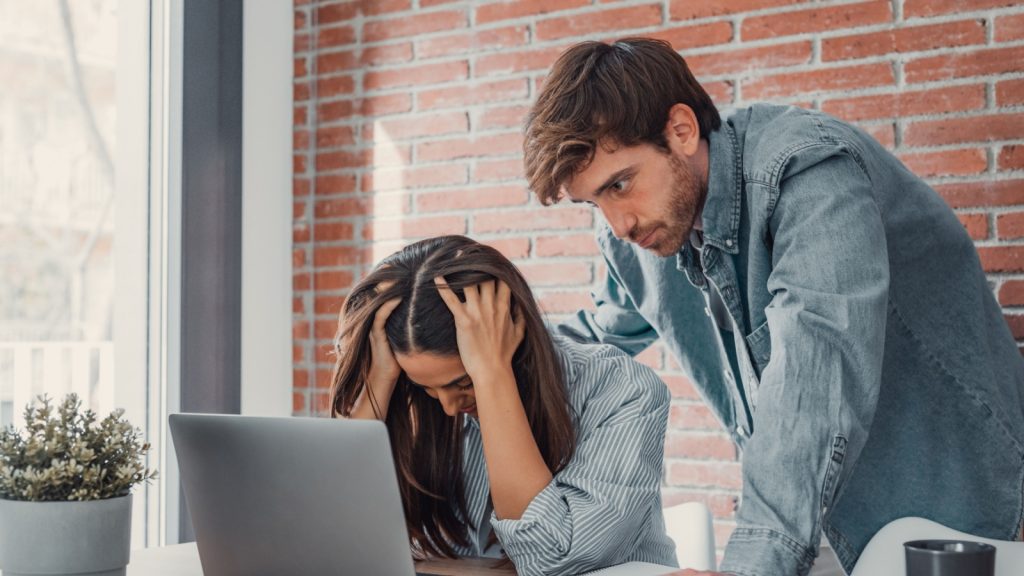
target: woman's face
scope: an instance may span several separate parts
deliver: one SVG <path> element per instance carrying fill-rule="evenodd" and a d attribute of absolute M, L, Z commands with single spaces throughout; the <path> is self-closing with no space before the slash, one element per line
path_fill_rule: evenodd
<path fill-rule="evenodd" d="M 395 359 L 410 381 L 422 389 L 431 397 L 439 401 L 447 415 L 453 417 L 462 412 L 473 416 L 477 415 L 475 396 L 472 383 L 458 355 L 440 356 L 428 353 L 417 353 L 403 354 L 395 353 Z"/>

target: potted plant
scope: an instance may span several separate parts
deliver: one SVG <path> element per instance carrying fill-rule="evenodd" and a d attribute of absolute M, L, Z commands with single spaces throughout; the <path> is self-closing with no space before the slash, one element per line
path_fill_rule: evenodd
<path fill-rule="evenodd" d="M 151 446 L 141 441 L 141 432 L 123 418 L 123 409 L 116 410 L 99 422 L 93 410 L 81 411 L 81 400 L 71 393 L 55 408 L 47 397 L 41 396 L 38 403 L 25 407 L 23 432 L 9 427 L 0 432 L 0 568 L 5 576 L 37 574 L 88 574 L 92 576 L 125 575 L 129 558 L 131 525 L 131 487 L 156 477 L 156 472 L 145 467 L 144 458 Z"/>

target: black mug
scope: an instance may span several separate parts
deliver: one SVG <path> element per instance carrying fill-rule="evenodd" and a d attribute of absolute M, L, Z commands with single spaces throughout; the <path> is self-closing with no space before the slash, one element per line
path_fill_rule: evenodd
<path fill-rule="evenodd" d="M 906 562 L 906 576 L 994 576 L 996 547 L 987 544 L 968 541 L 944 540 L 917 540 L 904 543 Z"/>

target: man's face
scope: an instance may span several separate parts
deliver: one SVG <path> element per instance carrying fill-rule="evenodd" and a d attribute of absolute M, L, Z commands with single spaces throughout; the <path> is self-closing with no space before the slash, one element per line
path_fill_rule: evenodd
<path fill-rule="evenodd" d="M 662 257 L 668 257 L 678 252 L 688 237 L 706 196 L 707 182 L 698 177 L 688 158 L 681 158 L 670 152 L 664 152 L 649 143 L 626 147 L 598 146 L 591 163 L 566 183 L 563 189 L 572 202 L 587 202 L 600 209 L 616 237 L 631 242 Z"/>

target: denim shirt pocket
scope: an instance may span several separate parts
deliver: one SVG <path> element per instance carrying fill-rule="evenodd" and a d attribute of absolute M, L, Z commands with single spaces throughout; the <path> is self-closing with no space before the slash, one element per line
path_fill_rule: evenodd
<path fill-rule="evenodd" d="M 750 353 L 751 358 L 755 365 L 759 379 L 769 361 L 771 356 L 771 342 L 769 325 L 767 320 L 745 337 Z"/>

